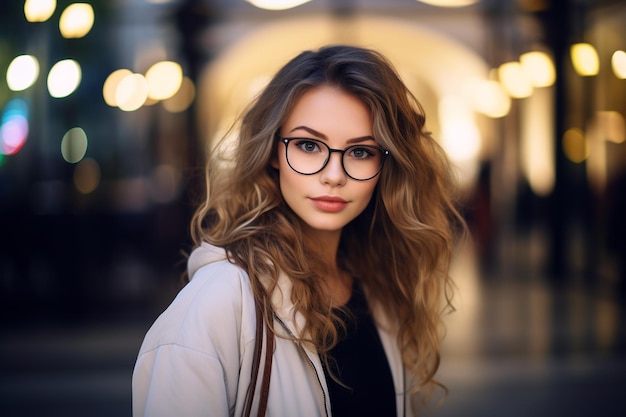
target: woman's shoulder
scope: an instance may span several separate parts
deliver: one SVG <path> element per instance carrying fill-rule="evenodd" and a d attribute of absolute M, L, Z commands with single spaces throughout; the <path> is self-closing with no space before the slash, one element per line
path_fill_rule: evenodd
<path fill-rule="evenodd" d="M 221 340 L 246 340 L 254 337 L 254 300 L 248 275 L 243 269 L 224 258 L 200 265 L 190 277 L 190 282 L 183 287 L 171 303 L 156 320 L 148 332 L 141 350 L 146 351 L 167 344 L 173 344 L 203 351 L 210 349 Z"/>
<path fill-rule="evenodd" d="M 238 302 L 247 291 L 251 291 L 250 281 L 248 275 L 243 268 L 225 259 L 204 265 L 198 268 L 185 286 L 181 290 L 177 297 L 189 302 L 192 305 L 198 304 L 197 307 L 201 307 L 222 306 L 227 303 Z"/>
<path fill-rule="evenodd" d="M 189 281 L 176 297 L 175 302 L 203 309 L 217 309 L 233 303 L 239 303 L 244 295 L 251 292 L 249 276 L 244 269 L 229 260 L 224 249 L 204 243 L 192 251 L 188 261 L 188 271 Z"/>

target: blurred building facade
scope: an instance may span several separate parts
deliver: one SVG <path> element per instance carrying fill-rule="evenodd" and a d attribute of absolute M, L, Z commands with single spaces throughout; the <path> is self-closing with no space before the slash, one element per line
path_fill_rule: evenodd
<path fill-rule="evenodd" d="M 556 282 L 580 279 L 615 291 L 624 286 L 624 206 L 626 83 L 623 70 L 626 33 L 626 6 L 623 1 L 549 0 L 481 0 L 459 7 L 443 7 L 412 0 L 314 0 L 283 10 L 267 10 L 242 0 L 118 0 L 91 2 L 96 20 L 90 32 L 80 38 L 64 38 L 57 27 L 70 1 L 60 1 L 50 17 L 42 22 L 28 22 L 22 1 L 3 5 L 0 33 L 0 87 L 0 106 L 3 110 L 4 151 L 0 158 L 0 193 L 2 225 L 0 260 L 2 307 L 26 315 L 54 310 L 70 317 L 89 314 L 98 306 L 110 312 L 119 306 L 151 303 L 166 284 L 169 298 L 184 267 L 184 252 L 191 248 L 187 223 L 201 192 L 205 150 L 224 133 L 276 69 L 297 52 L 331 43 L 348 43 L 377 48 L 388 56 L 426 110 L 428 125 L 457 165 L 467 214 L 485 275 L 540 275 Z M 136 105 L 120 102 L 138 88 L 127 82 L 117 101 L 106 98 L 106 84 L 121 84 L 111 75 L 120 69 L 145 78 L 153 65 L 162 61 L 178 63 L 183 72 L 177 98 L 152 98 L 148 92 Z M 49 69 L 62 59 L 72 59 L 79 63 L 82 77 L 76 89 L 64 97 L 51 97 Z M 40 74 L 26 89 L 13 91 L 7 75 L 14 59 L 22 54 L 37 58 Z M 539 81 L 518 79 L 508 91 L 504 64 L 523 64 L 534 56 L 530 52 L 548 57 Z M 582 61 L 591 65 L 597 59 L 598 69 L 582 76 L 571 55 L 572 44 L 589 44 L 593 52 Z M 10 115 L 24 108 L 27 132 L 10 138 Z"/>
<path fill-rule="evenodd" d="M 443 416 L 617 416 L 626 413 L 621 397 L 626 376 L 626 290 L 625 204 L 626 186 L 626 3 L 622 0 L 461 0 L 462 6 L 451 6 L 456 0 L 311 0 L 280 10 L 263 9 L 260 0 L 99 0 L 85 2 L 16 0 L 0 2 L 0 324 L 0 416 L 130 415 L 130 374 L 144 332 L 180 289 L 186 254 L 192 247 L 187 224 L 201 196 L 206 151 L 224 135 L 275 70 L 299 51 L 337 42 L 376 48 L 388 56 L 425 110 L 428 128 L 445 148 L 458 171 L 464 213 L 472 230 L 473 242 L 456 256 L 451 273 L 458 287 L 454 303 L 457 311 L 448 318 L 440 378 L 451 390 L 445 406 L 423 414 Z"/>

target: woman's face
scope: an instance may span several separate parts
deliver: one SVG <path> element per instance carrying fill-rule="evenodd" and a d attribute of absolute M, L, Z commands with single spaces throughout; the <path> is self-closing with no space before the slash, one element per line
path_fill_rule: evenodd
<path fill-rule="evenodd" d="M 342 165 L 342 153 L 332 151 L 327 165 L 320 171 L 311 175 L 304 175 L 291 168 L 287 160 L 287 149 L 289 149 L 289 160 L 294 168 L 301 171 L 311 172 L 321 167 L 324 159 L 322 155 L 320 164 L 306 165 L 306 161 L 297 161 L 297 157 L 314 158 L 316 153 L 325 151 L 324 144 L 333 149 L 343 149 L 355 145 L 363 145 L 376 146 L 372 130 L 372 120 L 368 108 L 357 98 L 335 87 L 325 85 L 309 90 L 299 99 L 283 125 L 280 134 L 281 138 L 305 138 L 292 140 L 289 145 L 279 142 L 277 156 L 272 165 L 279 170 L 279 179 L 282 196 L 291 209 L 313 230 L 323 232 L 340 232 L 343 227 L 359 215 L 368 205 L 378 180 L 378 175 L 368 180 L 358 181 L 347 175 Z M 354 164 L 364 164 L 364 160 L 371 157 L 363 151 L 369 148 L 354 148 L 345 155 L 346 162 L 350 164 L 349 158 L 358 159 Z M 349 167 L 352 176 L 359 169 Z M 305 140 L 313 139 L 319 142 Z"/>

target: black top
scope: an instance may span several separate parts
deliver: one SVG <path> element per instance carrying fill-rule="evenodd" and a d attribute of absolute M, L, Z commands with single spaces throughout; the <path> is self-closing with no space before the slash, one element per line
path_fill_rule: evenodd
<path fill-rule="evenodd" d="M 343 319 L 347 326 L 347 331 L 343 332 L 339 342 L 329 353 L 329 366 L 334 374 L 347 388 L 336 382 L 330 375 L 325 365 L 326 378 L 329 390 L 332 413 L 333 417 L 364 417 L 368 416 L 385 417 L 396 417 L 396 399 L 392 376 L 386 356 L 378 332 L 368 308 L 367 301 L 360 286 L 355 285 L 350 299 L 344 307 L 348 312 L 337 310 L 337 314 Z"/>

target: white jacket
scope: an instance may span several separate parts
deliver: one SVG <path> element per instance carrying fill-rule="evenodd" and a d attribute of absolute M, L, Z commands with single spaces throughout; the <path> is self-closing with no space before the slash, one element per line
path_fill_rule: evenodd
<path fill-rule="evenodd" d="M 155 322 L 146 335 L 140 350 L 134 370 L 132 384 L 132 396 L 133 416 L 168 417 L 241 416 L 250 379 L 256 332 L 256 316 L 252 291 L 247 273 L 239 267 L 228 261 L 224 250 L 204 243 L 192 252 L 188 264 L 190 281 Z M 319 355 L 304 345 L 276 336 L 266 417 L 331 417 L 330 401 L 325 377 Z M 405 392 L 405 376 L 394 332 L 379 327 L 379 332 L 390 366 L 397 394 L 398 417 L 414 415 Z M 297 313 L 293 320 L 293 306 L 290 300 L 290 279 L 282 275 L 279 280 L 279 289 L 271 299 L 278 318 L 276 328 L 299 336 L 303 317 Z M 256 414 L 260 389 L 257 385 L 252 410 Z"/>

